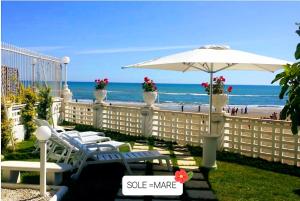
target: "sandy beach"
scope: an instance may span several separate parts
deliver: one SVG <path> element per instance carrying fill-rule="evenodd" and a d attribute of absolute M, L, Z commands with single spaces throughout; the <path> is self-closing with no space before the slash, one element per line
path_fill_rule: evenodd
<path fill-rule="evenodd" d="M 242 109 L 244 112 L 246 105 L 230 105 L 224 107 L 224 108 L 226 112 L 229 106 L 231 112 L 232 107 L 233 108 L 238 108 L 238 112 L 235 116 L 249 117 L 258 118 L 270 118 L 270 117 L 274 112 L 277 113 L 277 117 L 279 117 L 279 114 L 283 107 L 284 106 L 264 106 L 248 105 L 247 108 L 248 109 L 247 114 L 243 113 L 241 113 Z M 183 107 L 183 111 L 186 112 L 199 112 L 199 105 L 200 107 L 200 112 L 203 113 L 208 113 L 209 106 L 208 104 L 196 105 L 188 104 L 184 105 L 173 103 L 158 103 L 154 105 L 163 110 L 164 110 L 182 111 L 182 105 Z M 137 102 L 131 102 L 111 101 L 107 101 L 108 104 L 117 105 L 125 105 L 138 106 L 140 107 L 145 105 L 145 103 Z M 83 101 L 85 102 L 88 100 L 79 100 L 79 102 Z"/>

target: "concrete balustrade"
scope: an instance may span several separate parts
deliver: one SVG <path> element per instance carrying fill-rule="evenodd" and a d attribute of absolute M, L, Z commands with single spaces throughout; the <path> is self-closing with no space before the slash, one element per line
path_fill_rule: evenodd
<path fill-rule="evenodd" d="M 92 103 L 72 102 L 65 102 L 64 108 L 61 108 L 61 103 L 56 102 L 55 113 L 60 112 L 64 113 L 63 120 L 80 124 L 88 125 L 92 125 L 100 129 L 116 131 L 125 134 L 139 136 L 153 136 L 162 140 L 176 142 L 181 145 L 186 145 L 203 146 L 203 137 L 208 131 L 208 115 L 203 113 L 162 110 L 158 108 L 148 107 L 124 106 Z M 259 157 L 271 161 L 276 161 L 293 165 L 300 166 L 300 135 L 293 136 L 290 130 L 290 122 L 277 120 L 269 120 L 254 118 L 230 116 L 220 113 L 213 113 L 212 120 L 213 128 L 213 133 L 219 135 L 218 142 L 218 149 L 246 155 L 254 158 Z M 10 116 L 14 122 L 14 126 L 22 126 L 20 123 L 20 106 L 13 106 Z"/>

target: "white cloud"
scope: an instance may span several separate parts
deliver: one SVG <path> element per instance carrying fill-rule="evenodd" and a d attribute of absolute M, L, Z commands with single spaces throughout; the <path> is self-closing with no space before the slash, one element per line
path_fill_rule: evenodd
<path fill-rule="evenodd" d="M 102 54 L 117 53 L 136 52 L 142 52 L 153 51 L 166 50 L 181 49 L 185 49 L 196 48 L 199 46 L 195 45 L 179 45 L 175 46 L 166 46 L 148 47 L 136 47 L 118 48 L 99 49 L 84 50 L 76 53 L 79 54 Z"/>

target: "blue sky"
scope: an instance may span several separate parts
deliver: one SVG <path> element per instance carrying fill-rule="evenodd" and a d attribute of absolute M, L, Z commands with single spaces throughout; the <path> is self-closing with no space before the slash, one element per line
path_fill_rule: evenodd
<path fill-rule="evenodd" d="M 293 55 L 299 39 L 295 33 L 296 28 L 295 23 L 300 21 L 300 2 L 2 2 L 2 41 L 58 57 L 70 56 L 71 60 L 69 67 L 69 80 L 76 81 L 92 81 L 96 78 L 108 77 L 112 82 L 142 82 L 144 76 L 149 76 L 155 81 L 161 83 L 199 83 L 208 80 L 208 75 L 201 72 L 182 73 L 178 72 L 131 69 L 122 70 L 121 67 L 127 65 L 199 47 L 208 44 L 226 44 L 233 48 L 288 60 L 294 61 Z M 264 72 L 225 71 L 218 73 L 225 76 L 230 84 L 269 84 L 276 74 Z"/>

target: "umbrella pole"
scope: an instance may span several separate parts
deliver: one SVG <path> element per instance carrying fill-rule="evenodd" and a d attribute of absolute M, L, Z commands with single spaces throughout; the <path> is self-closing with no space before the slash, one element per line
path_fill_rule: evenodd
<path fill-rule="evenodd" d="M 213 85 L 213 71 L 212 73 L 213 66 L 211 66 L 210 77 L 210 83 L 209 110 L 209 125 L 208 132 L 207 134 L 203 136 L 203 157 L 202 166 L 206 168 L 217 168 L 216 159 L 216 155 L 217 141 L 218 137 L 215 132 L 213 135 L 212 130 L 212 105 Z"/>
<path fill-rule="evenodd" d="M 212 126 L 211 128 L 212 120 L 212 103 L 213 87 L 213 73 L 211 70 L 210 75 L 210 89 L 209 104 L 209 135 L 212 135 Z"/>

